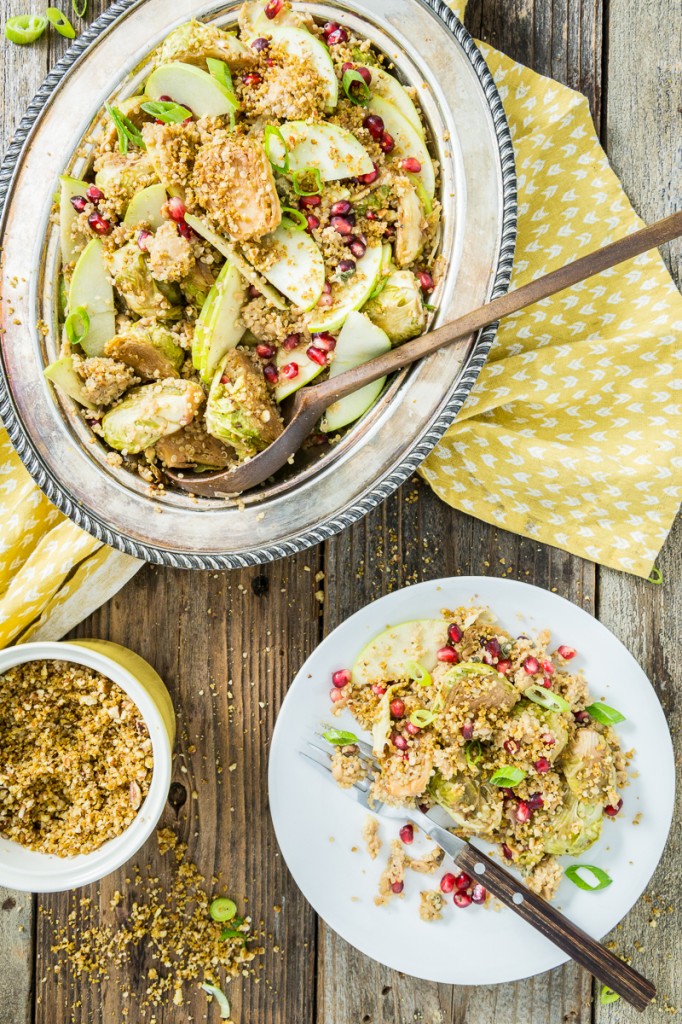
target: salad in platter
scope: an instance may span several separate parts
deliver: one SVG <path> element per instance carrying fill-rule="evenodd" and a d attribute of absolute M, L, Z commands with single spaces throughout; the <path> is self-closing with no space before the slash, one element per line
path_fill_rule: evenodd
<path fill-rule="evenodd" d="M 163 482 L 165 467 L 197 472 L 235 467 L 269 446 L 284 429 L 279 404 L 323 374 L 337 375 L 425 331 L 429 318 L 430 298 L 440 276 L 438 176 L 414 90 L 401 85 L 385 55 L 340 23 L 317 24 L 303 7 L 294 10 L 283 0 L 249 0 L 241 9 L 236 33 L 194 20 L 175 29 L 151 56 L 150 70 L 137 94 L 105 108 L 94 136 L 92 160 L 82 179 L 62 175 L 59 205 L 62 269 L 60 284 L 61 350 L 44 375 L 74 401 L 113 465 L 122 465 L 154 484 Z M 377 400 L 385 381 L 377 381 L 329 407 L 312 442 L 333 436 L 363 415 Z"/>

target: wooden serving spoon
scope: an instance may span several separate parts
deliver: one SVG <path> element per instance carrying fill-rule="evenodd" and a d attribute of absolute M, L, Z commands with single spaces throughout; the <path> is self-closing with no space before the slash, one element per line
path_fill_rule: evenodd
<path fill-rule="evenodd" d="M 682 211 L 679 211 L 523 286 L 498 297 L 479 308 L 443 326 L 342 374 L 316 385 L 302 388 L 286 413 L 287 424 L 281 436 L 262 452 L 234 469 L 200 474 L 166 469 L 166 474 L 179 488 L 204 496 L 230 496 L 239 494 L 262 483 L 285 465 L 299 449 L 327 408 L 333 403 L 367 384 L 401 369 L 454 343 L 466 351 L 474 332 L 569 287 L 682 235 Z"/>

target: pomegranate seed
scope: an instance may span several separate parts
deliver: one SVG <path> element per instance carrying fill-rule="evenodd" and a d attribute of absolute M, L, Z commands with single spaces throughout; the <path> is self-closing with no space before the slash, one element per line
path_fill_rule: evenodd
<path fill-rule="evenodd" d="M 163 95 L 158 98 L 162 102 L 174 102 L 171 96 L 167 95 Z"/>
<path fill-rule="evenodd" d="M 414 839 L 414 832 L 412 824 L 407 823 L 400 829 L 399 834 L 401 841 L 405 844 L 409 844 L 413 843 Z"/>
<path fill-rule="evenodd" d="M 420 727 L 419 727 L 408 721 L 406 725 L 406 731 L 411 735 L 417 735 L 421 731 Z"/>
<path fill-rule="evenodd" d="M 143 229 L 138 232 L 136 240 L 138 247 L 143 251 L 147 251 L 148 247 L 149 240 L 152 236 L 151 232 Z"/>
<path fill-rule="evenodd" d="M 101 235 L 106 235 L 110 233 L 112 229 L 112 225 L 111 222 L 102 217 L 98 212 L 92 212 L 88 218 L 88 224 L 92 230 Z"/>
<path fill-rule="evenodd" d="M 363 126 L 375 140 L 379 140 L 382 138 L 385 128 L 383 119 L 378 114 L 368 114 L 363 121 Z"/>
<path fill-rule="evenodd" d="M 384 153 L 389 154 L 395 149 L 395 141 L 392 135 L 388 131 L 384 131 L 379 142 L 380 147 Z"/>
<path fill-rule="evenodd" d="M 76 212 L 83 212 L 87 205 L 87 199 L 83 196 L 77 195 L 72 197 L 71 197 L 70 201 L 73 207 Z"/>
<path fill-rule="evenodd" d="M 372 171 L 365 174 L 359 176 L 357 180 L 363 184 L 372 184 L 379 178 L 380 172 L 377 164 L 374 162 Z"/>
<path fill-rule="evenodd" d="M 440 881 L 440 888 L 443 893 L 448 894 L 454 890 L 455 886 L 455 874 L 449 873 L 444 874 Z"/>
<path fill-rule="evenodd" d="M 540 737 L 544 744 L 551 747 L 556 744 L 556 740 L 553 734 L 548 733 L 544 733 Z"/>
<path fill-rule="evenodd" d="M 342 278 L 346 279 L 354 275 L 356 271 L 356 264 L 354 260 L 348 259 L 344 259 L 338 264 L 337 271 Z"/>
<path fill-rule="evenodd" d="M 220 379 L 220 383 L 224 385 L 230 384 L 230 379 L 227 375 L 223 374 Z"/>
<path fill-rule="evenodd" d="M 394 894 L 399 894 L 403 892 L 404 886 L 404 881 L 396 881 L 391 884 L 391 889 Z"/>
<path fill-rule="evenodd" d="M 194 232 L 192 228 L 183 220 L 177 222 L 177 227 L 180 234 L 186 239 L 191 240 L 194 236 Z"/>
<path fill-rule="evenodd" d="M 533 675 L 539 671 L 539 664 L 537 659 L 532 656 L 528 656 L 524 661 L 523 665 L 525 672 L 529 675 Z"/>
<path fill-rule="evenodd" d="M 296 379 L 299 373 L 299 365 L 295 362 L 285 364 L 281 367 L 280 372 L 282 377 L 288 380 Z"/>
<path fill-rule="evenodd" d="M 398 749 L 403 751 L 408 749 L 408 741 L 400 734 L 394 731 L 391 735 L 391 741 L 394 746 Z"/>
<path fill-rule="evenodd" d="M 364 66 L 358 66 L 355 70 L 360 74 L 367 85 L 371 85 L 372 79 L 372 75 L 370 69 Z"/>
<path fill-rule="evenodd" d="M 338 702 L 344 698 L 344 694 L 338 689 L 335 688 L 331 690 L 329 695 L 332 702 Z"/>
<path fill-rule="evenodd" d="M 472 901 L 472 897 L 468 893 L 459 891 L 454 894 L 453 901 L 457 907 L 461 908 L 465 908 L 471 905 Z"/>
<path fill-rule="evenodd" d="M 253 285 L 250 285 L 248 289 L 248 295 L 250 299 L 260 298 L 262 293 Z"/>
<path fill-rule="evenodd" d="M 348 32 L 343 28 L 339 28 L 329 33 L 326 38 L 328 46 L 340 45 L 348 42 Z"/>
<path fill-rule="evenodd" d="M 323 27 L 323 32 L 326 37 L 332 32 L 338 30 L 340 26 L 334 22 L 326 22 Z"/>
<path fill-rule="evenodd" d="M 543 671 L 546 675 L 553 675 L 555 671 L 554 667 L 551 661 L 546 660 L 541 662 L 541 667 Z"/>
<path fill-rule="evenodd" d="M 176 222 L 179 222 L 184 220 L 186 213 L 186 208 L 184 203 L 180 197 L 171 197 L 167 203 L 167 210 L 169 218 Z"/>
<path fill-rule="evenodd" d="M 478 883 L 472 888 L 471 897 L 474 904 L 484 904 L 487 898 L 487 891 L 482 884 Z"/>
<path fill-rule="evenodd" d="M 531 810 L 536 810 L 542 808 L 544 805 L 544 799 L 540 793 L 535 793 L 529 797 L 527 802 Z"/>
<path fill-rule="evenodd" d="M 306 354 L 310 360 L 321 366 L 326 366 L 328 363 L 328 357 L 327 353 L 313 346 L 309 346 L 306 350 Z"/>
<path fill-rule="evenodd" d="M 386 692 L 387 687 L 380 684 L 374 684 L 371 688 L 372 692 L 376 695 L 381 696 Z"/>
<path fill-rule="evenodd" d="M 266 364 L 263 368 L 263 372 L 264 376 L 268 383 L 273 384 L 277 383 L 279 376 L 276 366 L 273 364 Z"/>
<path fill-rule="evenodd" d="M 270 47 L 270 43 L 265 37 L 261 37 L 254 40 L 251 44 L 252 49 L 259 53 L 268 50 Z"/>
<path fill-rule="evenodd" d="M 502 787 L 502 793 L 506 799 L 517 799 L 513 789 L 508 787 Z"/>
<path fill-rule="evenodd" d="M 334 336 L 327 332 L 323 332 L 313 336 L 314 345 L 318 348 L 326 352 L 329 352 L 334 350 L 338 341 Z"/>
<path fill-rule="evenodd" d="M 551 768 L 551 764 L 549 760 L 545 757 L 541 757 L 534 762 L 534 767 L 537 772 L 541 774 L 547 773 Z"/>
<path fill-rule="evenodd" d="M 587 724 L 591 722 L 591 717 L 587 711 L 583 710 L 574 712 L 574 720 L 582 724 Z"/>
<path fill-rule="evenodd" d="M 351 672 L 347 669 L 342 669 L 333 673 L 332 678 L 333 685 L 338 688 L 344 688 L 351 680 Z"/>
<path fill-rule="evenodd" d="M 327 308 L 333 306 L 333 297 L 329 294 L 323 294 L 317 303 L 318 307 Z"/>
<path fill-rule="evenodd" d="M 512 755 L 516 753 L 520 750 L 521 746 L 519 742 L 514 739 L 509 739 L 504 742 L 503 746 L 506 752 Z"/>
<path fill-rule="evenodd" d="M 421 270 L 416 272 L 417 279 L 423 292 L 428 293 L 433 292 L 435 285 L 432 275 L 426 271 Z"/>
<path fill-rule="evenodd" d="M 301 196 L 298 204 L 300 209 L 310 209 L 319 206 L 321 203 L 321 198 L 319 195 Z"/>
<path fill-rule="evenodd" d="M 367 246 L 365 241 L 357 236 L 353 236 L 349 241 L 349 248 L 351 252 L 356 259 L 362 259 L 366 252 Z"/>
<path fill-rule="evenodd" d="M 460 642 L 463 636 L 463 632 L 459 625 L 453 623 L 448 626 L 448 638 L 451 643 L 456 644 Z"/>
<path fill-rule="evenodd" d="M 100 201 L 104 198 L 104 192 L 95 185 L 90 185 L 86 192 L 86 197 L 94 203 L 98 203 Z"/>
<path fill-rule="evenodd" d="M 307 224 L 306 231 L 311 232 L 319 228 L 320 224 L 319 218 L 313 214 L 308 213 L 306 217 Z"/>
<path fill-rule="evenodd" d="M 256 352 L 259 357 L 265 359 L 270 359 L 275 353 L 275 348 L 268 344 L 258 344 L 256 347 Z"/>
<path fill-rule="evenodd" d="M 474 731 L 474 727 L 472 723 L 466 723 L 462 725 L 460 730 L 462 737 L 466 740 L 472 739 Z"/>
<path fill-rule="evenodd" d="M 396 719 L 403 719 L 405 712 L 405 704 L 403 700 L 399 699 L 396 699 L 391 702 L 390 707 L 391 716 Z"/>
<path fill-rule="evenodd" d="M 402 161 L 402 166 L 405 171 L 416 174 L 420 173 L 421 169 L 421 164 L 416 158 L 412 157 L 408 157 Z"/>
<path fill-rule="evenodd" d="M 623 805 L 623 800 L 621 797 L 616 805 L 608 805 L 604 807 L 604 814 L 611 817 L 615 817 L 620 811 Z"/>
<path fill-rule="evenodd" d="M 258 86 L 262 83 L 263 79 L 262 75 L 257 72 L 249 72 L 241 75 L 241 80 L 244 85 L 250 87 Z"/>
<path fill-rule="evenodd" d="M 265 16 L 271 20 L 277 16 L 283 7 L 283 0 L 269 0 L 264 10 Z"/>
<path fill-rule="evenodd" d="M 301 335 L 298 333 L 293 333 L 286 336 L 282 344 L 286 350 L 292 350 L 297 347 L 301 344 Z"/>
<path fill-rule="evenodd" d="M 352 234 L 353 226 L 353 221 L 349 217 L 341 216 L 335 216 L 331 218 L 331 226 L 340 234 L 344 236 L 348 236 Z"/>
<path fill-rule="evenodd" d="M 571 660 L 575 657 L 577 653 L 576 649 L 566 645 L 560 645 L 557 650 L 557 652 L 565 661 Z"/>
<path fill-rule="evenodd" d="M 525 801 L 520 801 L 516 809 L 515 816 L 517 821 L 521 823 L 525 823 L 529 821 L 532 813 L 530 808 Z"/>
<path fill-rule="evenodd" d="M 497 666 L 496 664 L 497 671 L 503 674 L 507 674 L 511 670 L 512 666 L 511 661 L 503 659 L 503 660 L 498 661 Z"/>
<path fill-rule="evenodd" d="M 327 280 L 326 279 L 323 288 L 323 292 L 326 293 L 331 293 L 332 289 L 331 283 Z"/>
<path fill-rule="evenodd" d="M 351 212 L 352 208 L 352 204 L 346 200 L 341 200 L 333 204 L 330 209 L 330 214 L 333 216 L 341 215 L 342 216 Z"/>
<path fill-rule="evenodd" d="M 504 858 L 509 860 L 513 860 L 513 855 L 511 850 L 509 846 L 504 842 L 501 846 Z"/>
<path fill-rule="evenodd" d="M 457 652 L 452 647 L 444 646 L 437 653 L 437 659 L 442 662 L 449 663 L 455 663 L 459 662 L 460 658 Z"/>
<path fill-rule="evenodd" d="M 486 643 L 483 659 L 487 664 L 493 664 L 494 660 L 499 660 L 502 654 L 501 648 L 499 642 L 495 637 Z"/>
<path fill-rule="evenodd" d="M 547 689 L 551 689 L 552 681 L 550 677 L 548 676 L 544 676 L 542 682 L 543 687 Z"/>
<path fill-rule="evenodd" d="M 455 885 L 458 890 L 465 890 L 472 884 L 472 880 L 470 876 L 463 872 L 456 876 L 455 881 Z"/>

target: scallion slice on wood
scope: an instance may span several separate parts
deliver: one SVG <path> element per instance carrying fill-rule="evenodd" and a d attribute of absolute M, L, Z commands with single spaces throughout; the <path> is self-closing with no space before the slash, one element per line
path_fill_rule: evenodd
<path fill-rule="evenodd" d="M 230 1005 L 228 999 L 220 988 L 212 984 L 202 982 L 201 987 L 207 994 L 212 996 L 216 1001 L 220 1010 L 220 1018 L 226 1020 L 230 1018 Z"/>
<path fill-rule="evenodd" d="M 570 704 L 561 696 L 537 684 L 532 684 L 523 691 L 523 696 L 542 707 L 549 710 L 556 711 L 570 711 Z"/>
<path fill-rule="evenodd" d="M 594 865 L 582 864 L 576 864 L 568 867 L 565 871 L 565 876 L 579 888 L 586 891 L 598 891 L 607 887 L 612 884 L 612 879 L 604 870 Z M 590 872 L 596 881 L 596 884 L 592 884 L 579 873 L 584 871 Z"/>
<path fill-rule="evenodd" d="M 609 987 L 605 985 L 602 985 L 599 1000 L 601 1005 L 608 1005 L 620 999 L 620 996 Z"/>
<path fill-rule="evenodd" d="M 62 11 L 54 7 L 48 7 L 46 10 L 46 16 L 50 24 L 63 37 L 71 39 L 75 38 L 76 33 L 72 24 Z"/>
<path fill-rule="evenodd" d="M 77 17 L 82 18 L 84 17 L 87 11 L 88 5 L 88 0 L 72 0 L 72 6 L 73 10 Z"/>
<path fill-rule="evenodd" d="M 236 916 L 237 907 L 233 900 L 227 897 L 218 897 L 212 901 L 209 908 L 209 912 L 212 919 L 217 922 L 222 923 L 232 920 Z"/>
<path fill-rule="evenodd" d="M 47 25 L 47 20 L 44 16 L 26 14 L 11 17 L 5 22 L 4 33 L 5 37 L 11 42 L 20 45 L 25 45 L 35 42 L 43 33 Z"/>
<path fill-rule="evenodd" d="M 594 702 L 585 709 L 590 716 L 603 725 L 612 725 L 626 720 L 624 716 L 616 709 L 602 702 Z"/>

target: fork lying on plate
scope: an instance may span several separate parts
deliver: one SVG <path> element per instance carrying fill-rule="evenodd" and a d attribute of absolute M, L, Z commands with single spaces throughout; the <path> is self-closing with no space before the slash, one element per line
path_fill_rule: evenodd
<path fill-rule="evenodd" d="M 511 874 L 472 845 L 447 830 L 417 808 L 401 808 L 402 817 L 416 826 L 436 843 L 465 873 L 485 886 L 488 891 L 612 990 L 640 1011 L 644 1010 L 657 993 L 654 986 L 635 970 L 565 917 L 545 900 L 525 887 Z M 360 740 L 354 740 L 367 774 L 349 788 L 340 790 L 380 817 L 385 806 L 371 798 L 373 775 L 379 768 L 369 744 Z M 331 749 L 308 740 L 307 749 L 299 752 L 331 777 Z"/>

